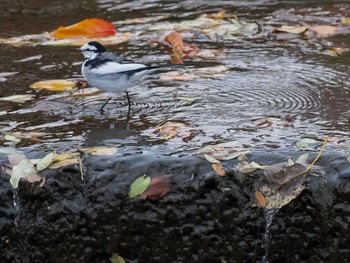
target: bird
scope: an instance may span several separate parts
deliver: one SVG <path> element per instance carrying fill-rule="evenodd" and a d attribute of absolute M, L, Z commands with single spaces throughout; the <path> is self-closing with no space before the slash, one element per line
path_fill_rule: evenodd
<path fill-rule="evenodd" d="M 144 76 L 162 68 L 172 68 L 183 64 L 171 64 L 155 66 L 150 66 L 135 62 L 132 60 L 124 58 L 108 51 L 106 47 L 97 41 L 90 41 L 79 48 L 84 57 L 84 60 L 81 67 L 82 75 L 89 84 L 103 91 L 110 93 L 121 93 L 125 91 L 128 102 L 128 108 L 130 112 L 131 105 L 128 90 L 136 82 Z M 111 99 L 110 96 L 100 109 L 101 112 L 103 109 Z"/>

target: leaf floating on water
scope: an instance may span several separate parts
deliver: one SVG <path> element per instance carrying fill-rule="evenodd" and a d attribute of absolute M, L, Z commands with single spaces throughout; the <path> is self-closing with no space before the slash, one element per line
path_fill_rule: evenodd
<path fill-rule="evenodd" d="M 117 151 L 117 147 L 111 146 L 95 146 L 97 147 L 92 147 L 80 150 L 87 154 L 98 155 L 112 155 L 116 153 Z"/>
<path fill-rule="evenodd" d="M 205 159 L 209 162 L 213 164 L 216 163 L 217 164 L 221 162 L 212 156 L 207 154 L 205 154 L 203 155 Z"/>
<path fill-rule="evenodd" d="M 170 191 L 170 187 L 169 180 L 167 176 L 155 176 L 151 178 L 151 181 L 146 190 L 141 194 L 137 197 L 141 200 L 145 200 L 147 199 L 155 201 L 160 199 Z"/>
<path fill-rule="evenodd" d="M 213 163 L 212 166 L 213 170 L 220 176 L 226 176 L 226 173 L 221 163 L 220 162 L 218 163 Z"/>
<path fill-rule="evenodd" d="M 112 257 L 108 259 L 113 263 L 126 263 L 126 262 L 122 257 L 117 254 L 112 254 Z"/>
<path fill-rule="evenodd" d="M 133 198 L 141 194 L 146 190 L 149 185 L 151 181 L 151 177 L 145 175 L 138 178 L 131 184 L 130 188 L 129 197 L 132 198 Z"/>
<path fill-rule="evenodd" d="M 72 157 L 74 158 L 70 158 L 54 162 L 54 163 L 49 166 L 52 169 L 57 169 L 70 165 L 76 165 L 80 164 L 80 158 L 78 157 Z"/>
<path fill-rule="evenodd" d="M 274 32 L 281 32 L 293 34 L 303 34 L 308 28 L 305 26 L 287 26 L 285 25 L 278 28 L 274 28 Z"/>
<path fill-rule="evenodd" d="M 96 37 L 105 37 L 113 35 L 117 32 L 113 24 L 105 20 L 101 19 L 93 18 L 89 18 L 91 19 L 86 19 L 70 26 L 64 27 L 60 27 L 51 33 L 52 36 L 57 39 L 73 38 L 80 37 L 87 37 L 91 38 Z"/>
<path fill-rule="evenodd" d="M 9 101 L 17 103 L 23 103 L 27 101 L 31 100 L 36 96 L 29 94 L 25 94 L 23 95 L 14 95 L 6 97 L 4 97 L 0 98 L 1 101 Z"/>
<path fill-rule="evenodd" d="M 4 137 L 4 139 L 11 142 L 18 143 L 21 141 L 20 139 L 12 135 L 6 134 Z"/>
<path fill-rule="evenodd" d="M 308 27 L 308 37 L 324 38 L 332 36 L 340 33 L 344 31 L 344 29 L 343 28 L 338 26 L 323 25 L 320 25 L 316 26 L 312 26 Z"/>
<path fill-rule="evenodd" d="M 311 144 L 317 143 L 317 141 L 313 139 L 309 138 L 303 138 L 301 139 L 296 143 L 297 147 L 302 149 L 307 148 L 309 148 L 307 147 Z"/>
<path fill-rule="evenodd" d="M 155 133 L 159 135 L 162 140 L 169 140 L 175 138 L 180 138 L 184 141 L 186 142 L 190 140 L 199 134 L 199 131 L 186 124 L 186 123 L 174 121 L 167 121 L 162 124 L 158 126 L 154 132 Z"/>
<path fill-rule="evenodd" d="M 31 86 L 30 84 L 30 88 L 37 89 L 45 89 L 53 91 L 67 91 L 71 90 L 76 87 L 77 87 L 77 83 L 75 82 L 62 79 L 52 79 L 54 80 L 49 80 L 41 81 L 34 83 Z"/>
<path fill-rule="evenodd" d="M 250 154 L 250 150 L 244 150 L 246 151 L 241 151 L 229 154 L 219 159 L 222 160 L 231 160 L 244 155 Z"/>

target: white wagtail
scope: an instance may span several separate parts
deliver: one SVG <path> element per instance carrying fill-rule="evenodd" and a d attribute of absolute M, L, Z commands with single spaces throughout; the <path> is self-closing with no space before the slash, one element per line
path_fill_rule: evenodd
<path fill-rule="evenodd" d="M 100 42 L 92 41 L 83 45 L 80 49 L 85 58 L 82 67 L 82 74 L 89 84 L 103 91 L 111 93 L 116 93 L 125 92 L 127 97 L 129 110 L 131 106 L 129 95 L 127 91 L 135 82 L 144 76 L 160 68 L 178 66 L 184 64 L 153 66 L 149 66 L 135 62 L 131 60 L 123 58 L 107 51 L 107 49 Z M 110 96 L 100 109 L 101 112 L 111 98 Z"/>

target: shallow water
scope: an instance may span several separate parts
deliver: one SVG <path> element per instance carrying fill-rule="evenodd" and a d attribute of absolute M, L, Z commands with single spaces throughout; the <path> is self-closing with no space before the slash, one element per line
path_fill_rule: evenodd
<path fill-rule="evenodd" d="M 7 81 L 0 83 L 0 97 L 15 94 L 34 94 L 36 99 L 20 105 L 10 102 L 2 102 L 2 111 L 7 111 L 6 115 L 0 116 L 2 130 L 11 131 L 41 130 L 49 134 L 39 142 L 23 142 L 20 146 L 40 151 L 49 149 L 64 150 L 74 147 L 99 144 L 136 145 L 156 145 L 165 143 L 154 134 L 152 129 L 158 124 L 167 120 L 183 121 L 202 132 L 187 143 L 180 140 L 168 143 L 172 146 L 163 148 L 168 153 L 196 149 L 206 144 L 235 141 L 242 145 L 253 144 L 257 147 L 280 147 L 291 146 L 302 137 L 322 138 L 327 134 L 348 135 L 350 112 L 347 101 L 349 96 L 349 51 L 334 58 L 324 53 L 326 46 L 347 46 L 348 34 L 322 39 L 303 40 L 298 38 L 287 42 L 277 41 L 266 29 L 271 25 L 281 25 L 291 23 L 290 13 L 283 11 L 294 7 L 310 15 L 311 19 L 332 22 L 340 15 L 346 16 L 349 12 L 347 2 L 328 3 L 316 1 L 295 1 L 287 3 L 283 1 L 244 1 L 236 3 L 229 1 L 217 1 L 205 4 L 194 1 L 117 1 L 82 1 L 78 3 L 67 1 L 8 1 L 4 1 L 1 14 L 0 36 L 7 37 L 53 30 L 61 25 L 68 25 L 88 17 L 101 17 L 115 23 L 119 31 L 133 30 L 133 25 L 119 26 L 120 20 L 157 15 L 169 15 L 168 21 L 190 19 L 204 13 L 212 13 L 222 10 L 235 14 L 244 21 L 259 23 L 261 31 L 249 36 L 238 36 L 236 40 L 224 40 L 217 42 L 209 39 L 192 41 L 202 48 L 217 49 L 226 52 L 209 63 L 226 66 L 229 70 L 211 78 L 202 78 L 186 81 L 167 81 L 157 80 L 163 73 L 144 79 L 131 89 L 132 108 L 129 122 L 125 96 L 119 95 L 107 107 L 105 114 L 101 115 L 98 109 L 104 101 L 82 106 L 83 98 L 61 97 L 55 93 L 31 90 L 27 87 L 38 80 L 81 77 L 80 70 L 81 55 L 76 53 L 71 46 L 53 47 L 40 46 L 19 48 L 1 45 L 2 60 L 0 72 L 19 72 L 14 75 L 7 77 Z M 138 40 L 109 48 L 141 62 L 166 63 L 168 58 L 160 48 L 147 46 L 144 41 Z M 58 110 L 33 111 L 34 103 L 46 100 L 63 103 Z M 255 120 L 276 117 L 277 124 L 270 128 L 257 128 Z M 208 67 L 208 61 L 196 59 L 197 68 Z M 8 129 L 14 122 L 24 122 L 12 129 Z M 134 25 L 140 31 L 148 25 Z M 286 119 L 290 122 L 278 125 L 278 121 Z"/>

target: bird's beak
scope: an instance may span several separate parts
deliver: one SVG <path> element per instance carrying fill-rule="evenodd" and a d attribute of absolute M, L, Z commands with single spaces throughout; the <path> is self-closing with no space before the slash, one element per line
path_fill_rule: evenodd
<path fill-rule="evenodd" d="M 81 50 L 82 49 L 78 48 L 73 49 L 78 52 L 81 52 Z"/>

